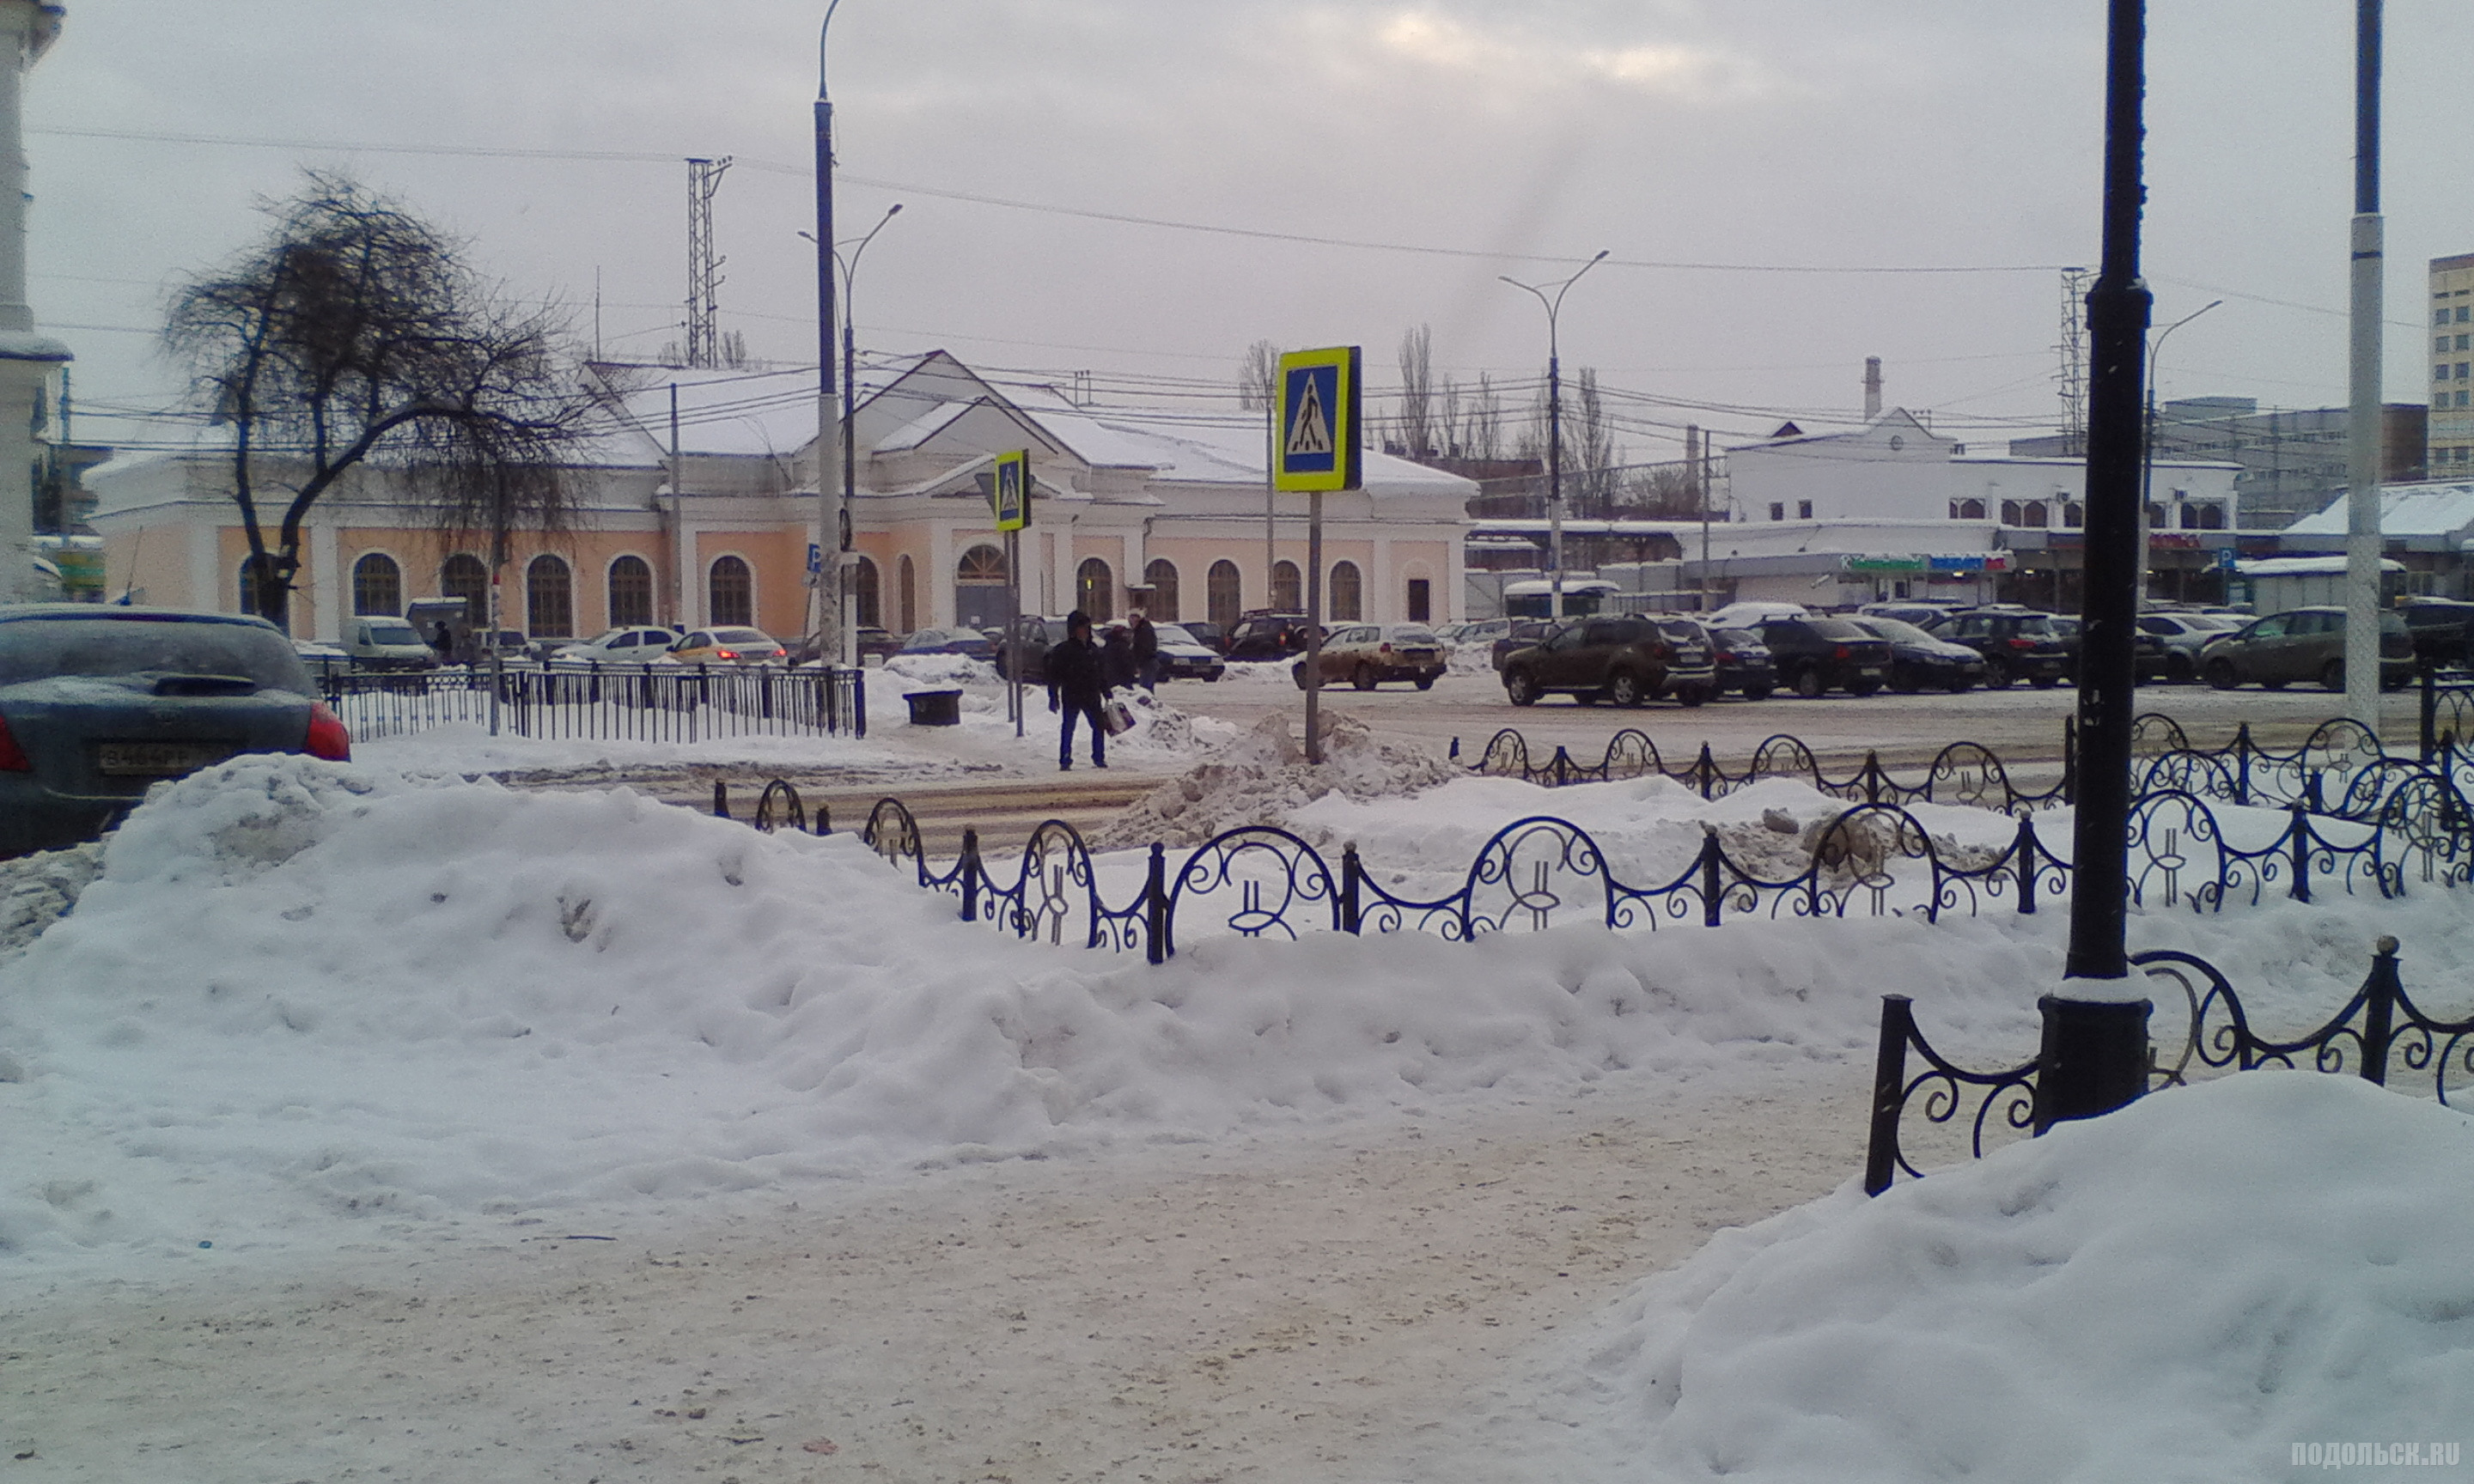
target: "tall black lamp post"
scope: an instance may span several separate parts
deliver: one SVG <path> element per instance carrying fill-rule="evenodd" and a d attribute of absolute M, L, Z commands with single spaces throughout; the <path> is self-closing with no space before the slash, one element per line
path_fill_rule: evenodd
<path fill-rule="evenodd" d="M 904 207 L 896 202 L 865 235 L 860 239 L 842 265 L 842 278 L 841 471 L 842 509 L 841 535 L 844 551 L 851 548 L 850 503 L 855 491 L 855 408 L 856 396 L 855 338 L 852 302 L 855 297 L 855 275 L 861 254 L 878 234 Z M 842 626 L 843 664 L 857 666 L 856 633 L 859 623 L 854 615 Z"/>
<path fill-rule="evenodd" d="M 1534 286 L 1500 275 L 1501 280 L 1534 294 L 1547 312 L 1550 336 L 1548 396 L 1549 430 L 1550 616 L 1558 621 L 1564 617 L 1564 562 L 1563 554 L 1560 424 L 1560 371 L 1558 321 L 1562 299 L 1572 284 L 1612 251 L 1603 249 L 1572 275 L 1562 281 Z M 1545 291 L 1553 289 L 1551 299 Z"/>
<path fill-rule="evenodd" d="M 2138 271 L 2143 194 L 2145 0 L 2109 0 L 2101 268 L 2087 300 L 2093 363 L 2086 470 L 2084 634 L 2077 712 L 2079 765 L 2069 946 L 2062 990 L 2040 1000 L 2044 1019 L 2034 1120 L 2039 1133 L 2058 1120 L 2098 1114 L 2133 1100 L 2146 1089 L 2149 1003 L 2130 982 L 2126 945 L 2127 848 L 2141 510 L 2142 384 L 2151 297 Z"/>
<path fill-rule="evenodd" d="M 828 664 L 855 662 L 855 636 L 843 632 L 841 554 L 851 548 L 851 526 L 848 485 L 828 494 L 827 470 L 834 444 L 836 303 L 833 178 L 832 111 L 826 81 L 826 41 L 839 0 L 831 0 L 820 27 L 818 46 L 818 87 L 813 108 L 816 200 L 815 231 L 820 377 L 816 452 L 818 513 L 814 540 L 818 555 L 815 587 L 820 654 Z"/>

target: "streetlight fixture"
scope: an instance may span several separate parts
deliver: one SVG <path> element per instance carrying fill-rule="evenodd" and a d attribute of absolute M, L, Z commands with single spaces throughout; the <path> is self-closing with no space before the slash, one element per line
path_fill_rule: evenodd
<path fill-rule="evenodd" d="M 2150 545 L 2152 519 L 2152 477 L 2158 424 L 2156 375 L 2164 341 L 2175 330 L 2220 305 L 2224 300 L 2217 299 L 2171 323 L 2152 337 L 2148 348 L 2146 420 L 2142 473 L 2138 573 L 2140 606 L 2144 607 L 2151 560 Z"/>
<path fill-rule="evenodd" d="M 1498 275 L 1500 280 L 1533 294 L 1546 310 L 1549 325 L 1549 421 L 1550 617 L 1559 621 L 1564 617 L 1564 576 L 1562 514 L 1560 423 L 1560 368 L 1558 331 L 1559 307 L 1566 291 L 1587 272 L 1608 256 L 1612 250 L 1601 250 L 1570 276 L 1559 282 L 1535 285 Z M 1550 287 L 1554 292 L 1550 299 L 1546 292 Z"/>
<path fill-rule="evenodd" d="M 834 254 L 842 267 L 841 479 L 841 549 L 852 550 L 850 502 L 855 491 L 855 344 L 853 301 L 856 271 L 864 250 L 904 207 L 896 202 L 868 232 L 858 241 L 846 261 Z M 859 662 L 856 651 L 857 616 L 844 613 L 840 625 L 840 663 L 855 668 Z"/>

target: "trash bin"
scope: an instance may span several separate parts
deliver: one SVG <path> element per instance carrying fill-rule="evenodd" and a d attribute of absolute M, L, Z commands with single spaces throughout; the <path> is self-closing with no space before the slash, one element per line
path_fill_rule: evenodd
<path fill-rule="evenodd" d="M 958 726 L 960 689 L 912 691 L 907 694 L 910 724 L 916 726 Z"/>

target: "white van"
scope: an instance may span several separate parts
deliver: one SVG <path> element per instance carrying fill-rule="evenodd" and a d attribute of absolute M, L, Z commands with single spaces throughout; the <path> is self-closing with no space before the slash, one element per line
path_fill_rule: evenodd
<path fill-rule="evenodd" d="M 376 670 L 433 669 L 439 662 L 438 656 L 405 618 L 382 615 L 360 615 L 346 620 L 339 645 L 358 668 Z"/>

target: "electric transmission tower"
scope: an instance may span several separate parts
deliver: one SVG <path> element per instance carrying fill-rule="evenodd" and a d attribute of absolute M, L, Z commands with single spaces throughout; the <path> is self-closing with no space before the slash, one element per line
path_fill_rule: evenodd
<path fill-rule="evenodd" d="M 2092 275 L 2084 268 L 2064 268 L 2061 279 L 2061 319 L 2060 366 L 2057 375 L 2063 411 L 2064 433 L 2070 457 L 2085 453 L 2085 299 Z"/>
<path fill-rule="evenodd" d="M 686 361 L 690 368 L 712 368 L 720 364 L 716 299 L 722 276 L 718 271 L 725 259 L 716 253 L 712 219 L 712 203 L 723 175 L 733 161 L 729 156 L 716 159 L 688 158 L 688 252 L 689 291 L 687 302 Z"/>

